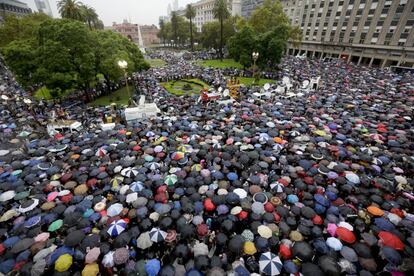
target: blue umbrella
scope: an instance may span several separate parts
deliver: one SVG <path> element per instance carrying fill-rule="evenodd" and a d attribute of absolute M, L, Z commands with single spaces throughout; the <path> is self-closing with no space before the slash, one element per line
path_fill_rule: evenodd
<path fill-rule="evenodd" d="M 223 173 L 222 173 L 219 171 L 213 171 L 212 173 L 212 177 L 218 180 L 222 180 L 224 177 Z"/>
<path fill-rule="evenodd" d="M 298 272 L 298 268 L 295 263 L 292 262 L 294 261 L 289 260 L 287 262 L 286 260 L 284 264 L 283 265 L 284 269 L 289 273 L 294 274 Z"/>
<path fill-rule="evenodd" d="M 296 195 L 291 194 L 287 196 L 287 201 L 290 203 L 296 203 L 300 200 L 299 199 Z"/>
<path fill-rule="evenodd" d="M 114 221 L 111 223 L 107 231 L 107 233 L 113 237 L 115 237 L 122 233 L 124 231 L 125 231 L 127 224 L 124 220 L 120 219 L 121 220 Z"/>
<path fill-rule="evenodd" d="M 278 275 L 280 274 L 283 267 L 283 265 L 279 257 L 276 255 L 270 252 L 266 252 L 261 255 L 259 260 L 260 272 L 261 272 L 266 275 Z"/>
<path fill-rule="evenodd" d="M 145 270 L 149 276 L 155 276 L 159 273 L 160 269 L 160 261 L 156 259 L 150 259 L 145 265 Z"/>
<path fill-rule="evenodd" d="M 20 239 L 18 236 L 13 236 L 9 238 L 4 241 L 3 244 L 5 247 L 9 249 L 13 247 Z"/>
<path fill-rule="evenodd" d="M 30 228 L 38 224 L 41 220 L 41 216 L 39 215 L 35 216 L 34 216 L 30 218 L 24 222 L 24 226 L 27 228 Z"/>
<path fill-rule="evenodd" d="M 375 218 L 375 224 L 381 229 L 385 231 L 393 231 L 395 228 L 394 224 L 393 224 L 388 220 L 384 218 L 380 217 L 381 218 Z"/>
<path fill-rule="evenodd" d="M 227 174 L 227 178 L 231 181 L 234 181 L 238 179 L 238 175 L 236 173 L 232 172 L 231 172 Z"/>
<path fill-rule="evenodd" d="M 315 194 L 314 197 L 315 201 L 321 205 L 325 207 L 329 207 L 330 203 L 328 199 L 322 195 L 320 194 Z"/>
<path fill-rule="evenodd" d="M 250 273 L 244 266 L 240 265 L 238 266 L 234 269 L 234 273 L 235 272 L 237 276 L 250 276 Z"/>
<path fill-rule="evenodd" d="M 15 260 L 13 259 L 9 259 L 0 263 L 0 272 L 4 274 L 8 274 L 13 268 L 15 265 Z"/>

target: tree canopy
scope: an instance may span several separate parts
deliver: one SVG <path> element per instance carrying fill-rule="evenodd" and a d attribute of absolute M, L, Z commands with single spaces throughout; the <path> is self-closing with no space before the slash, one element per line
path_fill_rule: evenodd
<path fill-rule="evenodd" d="M 87 91 L 91 84 L 95 81 L 97 74 L 103 74 L 106 80 L 117 80 L 122 76 L 117 64 L 118 60 L 123 59 L 128 62 L 128 70 L 131 72 L 149 68 L 136 44 L 119 34 L 109 31 L 100 31 L 90 30 L 87 25 L 77 20 L 63 19 L 52 19 L 48 17 L 32 15 L 24 18 L 7 17 L 4 23 L 0 28 L 0 38 L 8 33 L 15 34 L 6 42 L 2 41 L 1 50 L 7 63 L 21 83 L 26 86 L 45 85 L 49 90 L 60 91 L 75 89 Z"/>

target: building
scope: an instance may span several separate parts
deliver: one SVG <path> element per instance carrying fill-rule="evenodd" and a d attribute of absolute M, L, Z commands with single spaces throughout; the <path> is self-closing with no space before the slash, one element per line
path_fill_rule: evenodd
<path fill-rule="evenodd" d="M 51 17 L 53 17 L 53 15 L 49 2 L 49 0 L 35 0 L 35 4 L 39 12 L 45 13 Z"/>
<path fill-rule="evenodd" d="M 124 19 L 123 23 L 119 24 L 118 24 L 114 22 L 112 26 L 106 29 L 110 29 L 126 37 L 141 47 L 143 43 L 142 44 L 142 39 L 140 36 L 139 26 L 140 25 L 131 23 Z"/>
<path fill-rule="evenodd" d="M 202 0 L 192 4 L 196 11 L 196 15 L 193 21 L 197 28 L 197 32 L 201 32 L 202 28 L 203 25 L 209 22 L 211 22 L 215 20 L 213 12 L 214 4 L 215 0 Z M 228 3 L 228 8 L 232 16 L 241 15 L 241 4 L 240 0 L 229 0 Z"/>
<path fill-rule="evenodd" d="M 241 0 L 241 16 L 245 18 L 249 18 L 255 9 L 259 6 L 265 1 L 263 0 Z"/>
<path fill-rule="evenodd" d="M 148 46 L 152 44 L 158 44 L 160 43 L 160 39 L 157 36 L 158 31 L 159 33 L 159 29 L 154 25 L 141 25 L 139 26 L 141 33 L 142 38 L 144 46 Z"/>
<path fill-rule="evenodd" d="M 414 67 L 414 0 L 286 0 L 282 2 L 285 12 L 289 17 L 293 25 L 300 26 L 303 32 L 303 41 L 298 49 L 289 44 L 288 53 L 293 55 L 304 54 L 310 57 L 323 58 L 327 57 L 342 58 L 350 62 L 372 66 L 387 67 L 392 65 Z"/>
<path fill-rule="evenodd" d="M 32 11 L 28 6 L 27 4 L 20 1 L 14 0 L 0 0 L 0 22 L 4 20 L 3 19 L 6 15 L 11 14 L 18 16 L 18 17 L 26 15 L 32 13 Z"/>

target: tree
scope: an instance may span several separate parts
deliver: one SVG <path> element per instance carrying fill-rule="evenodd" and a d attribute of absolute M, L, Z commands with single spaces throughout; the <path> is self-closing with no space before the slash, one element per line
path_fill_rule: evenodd
<path fill-rule="evenodd" d="M 160 19 L 159 23 L 159 27 L 160 27 L 158 34 L 157 32 L 157 37 L 160 38 L 160 39 L 165 46 L 166 36 L 166 28 L 165 24 L 166 25 L 163 19 Z"/>
<path fill-rule="evenodd" d="M 220 58 L 222 61 L 223 57 L 223 30 L 223 23 L 225 19 L 229 18 L 230 14 L 227 7 L 227 0 L 215 0 L 213 11 L 214 18 L 219 20 L 220 24 Z"/>
<path fill-rule="evenodd" d="M 251 26 L 245 25 L 241 30 L 229 39 L 228 44 L 228 48 L 230 56 L 234 59 L 242 64 L 245 68 L 251 66 L 251 54 L 255 51 L 257 51 L 257 38 L 256 34 Z"/>
<path fill-rule="evenodd" d="M 193 33 L 192 26 L 193 28 L 192 20 L 195 16 L 196 15 L 196 11 L 194 7 L 190 4 L 187 4 L 186 9 L 185 16 L 190 22 L 190 37 L 191 51 L 195 50 L 194 49 L 193 44 Z"/>
<path fill-rule="evenodd" d="M 290 24 L 289 18 L 287 16 L 284 12 L 283 7 L 279 0 L 265 0 L 262 5 L 255 9 L 252 14 L 249 20 L 249 23 L 257 33 L 264 33 L 272 29 L 273 27 L 281 25 L 285 25 L 289 26 Z"/>
<path fill-rule="evenodd" d="M 219 49 L 220 45 L 220 37 L 216 36 L 218 35 L 216 34 L 220 32 L 220 22 L 216 21 L 212 21 L 214 22 L 209 22 L 203 25 L 201 34 L 201 44 L 206 48 L 212 48 Z M 223 25 L 223 44 L 226 45 L 229 38 L 235 34 L 235 30 L 232 18 L 231 18 L 227 20 L 226 20 Z"/>
<path fill-rule="evenodd" d="M 3 47 L 7 45 L 16 40 L 29 40 L 38 34 L 38 31 L 40 24 L 50 19 L 50 17 L 43 13 L 32 13 L 34 14 L 29 14 L 23 17 L 19 18 L 14 15 L 6 15 L 2 24 L 0 24 L 0 47 Z"/>
<path fill-rule="evenodd" d="M 196 15 L 196 11 L 194 7 L 190 4 L 189 3 L 186 7 L 185 17 L 188 19 L 189 19 L 190 25 L 190 37 L 191 51 L 195 50 L 194 49 L 193 44 L 194 44 L 193 39 L 193 25 L 192 20 L 195 16 Z"/>
<path fill-rule="evenodd" d="M 173 34 L 174 45 L 177 45 L 178 35 L 177 36 L 178 31 L 179 17 L 175 11 L 174 10 L 171 14 L 171 26 Z"/>
<path fill-rule="evenodd" d="M 99 20 L 98 16 L 94 8 L 90 7 L 86 5 L 81 5 L 80 7 L 83 19 L 87 24 L 90 30 L 92 30 L 92 28 L 96 28 Z"/>
<path fill-rule="evenodd" d="M 75 20 L 83 21 L 83 16 L 80 2 L 76 0 L 60 0 L 57 5 L 58 7 L 59 12 L 62 18 L 72 19 Z"/>

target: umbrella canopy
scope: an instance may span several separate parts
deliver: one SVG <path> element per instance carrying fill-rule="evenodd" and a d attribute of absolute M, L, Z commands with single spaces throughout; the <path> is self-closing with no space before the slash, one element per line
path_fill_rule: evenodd
<path fill-rule="evenodd" d="M 167 232 L 160 230 L 162 229 L 156 228 L 152 228 L 149 234 L 151 241 L 155 242 L 156 243 L 164 241 L 167 235 Z"/>
<path fill-rule="evenodd" d="M 122 233 L 124 231 L 125 231 L 127 224 L 124 220 L 120 219 L 120 220 L 113 221 L 110 225 L 107 231 L 107 233 L 113 237 L 115 237 Z"/>
<path fill-rule="evenodd" d="M 262 254 L 261 255 L 259 260 L 260 272 L 266 275 L 278 275 L 280 274 L 283 267 L 283 265 L 279 257 L 271 252 L 267 252 Z"/>
<path fill-rule="evenodd" d="M 382 244 L 386 246 L 390 247 L 396 250 L 404 250 L 405 245 L 404 244 L 400 239 L 399 237 L 389 232 L 384 231 L 380 231 L 378 234 L 379 239 Z"/>
<path fill-rule="evenodd" d="M 151 237 L 149 233 L 150 232 L 144 232 L 138 237 L 137 242 L 137 247 L 144 250 L 152 246 L 153 244 L 153 240 L 152 242 Z"/>

